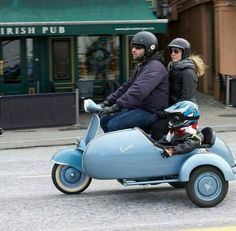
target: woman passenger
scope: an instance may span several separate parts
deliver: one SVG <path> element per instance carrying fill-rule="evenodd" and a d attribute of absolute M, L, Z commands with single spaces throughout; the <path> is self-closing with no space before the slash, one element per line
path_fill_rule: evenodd
<path fill-rule="evenodd" d="M 169 77 L 169 107 L 176 103 L 182 101 L 187 100 L 192 102 L 197 103 L 196 98 L 196 90 L 198 81 L 198 77 L 203 76 L 206 70 L 206 66 L 200 56 L 195 54 L 191 54 L 191 45 L 186 39 L 182 38 L 175 38 L 169 43 L 168 47 L 170 52 L 170 56 L 171 60 L 168 65 Z M 158 140 L 162 138 L 164 134 L 168 133 L 168 123 L 171 118 L 166 118 L 165 113 L 163 113 L 163 119 L 156 122 L 152 128 L 152 139 Z"/>

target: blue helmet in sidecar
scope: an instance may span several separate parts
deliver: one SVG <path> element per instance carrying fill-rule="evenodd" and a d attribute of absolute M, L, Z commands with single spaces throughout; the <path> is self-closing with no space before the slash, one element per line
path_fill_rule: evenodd
<path fill-rule="evenodd" d="M 166 108 L 165 111 L 168 114 L 174 115 L 173 116 L 169 123 L 169 128 L 178 128 L 187 127 L 191 125 L 197 124 L 198 120 L 200 117 L 200 112 L 197 104 L 194 103 L 190 101 L 181 101 L 176 103 L 170 107 Z"/>

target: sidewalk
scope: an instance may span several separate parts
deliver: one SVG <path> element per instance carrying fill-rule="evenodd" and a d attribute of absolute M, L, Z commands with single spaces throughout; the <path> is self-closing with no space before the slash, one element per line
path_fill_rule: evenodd
<path fill-rule="evenodd" d="M 215 100 L 212 96 L 205 95 L 201 93 L 198 92 L 197 96 L 197 100 L 199 104 L 201 115 L 199 123 L 200 128 L 203 127 L 208 126 L 213 128 L 217 132 L 236 131 L 236 107 L 226 106 L 220 102 Z"/>
<path fill-rule="evenodd" d="M 24 148 L 45 146 L 66 145 L 74 144 L 75 137 L 81 137 L 84 133 L 89 121 L 89 115 L 83 112 L 79 115 L 79 125 L 77 125 L 66 127 L 39 128 L 35 129 L 27 129 L 21 130 L 5 131 L 0 137 L 0 150 L 7 149 Z M 213 97 L 198 93 L 197 98 L 200 108 L 201 114 L 200 123 L 200 127 L 210 126 L 217 132 L 232 131 L 236 131 L 236 107 L 226 107 L 221 103 L 213 99 Z"/>
<path fill-rule="evenodd" d="M 80 116 L 79 124 L 77 125 L 62 127 L 37 128 L 33 129 L 27 129 L 17 130 L 5 131 L 0 137 L 0 150 L 9 149 L 24 148 L 35 147 L 50 146 L 63 145 L 67 145 L 74 144 L 76 137 L 81 137 L 84 133 L 87 126 L 89 122 L 89 116 L 85 113 L 81 113 Z"/>

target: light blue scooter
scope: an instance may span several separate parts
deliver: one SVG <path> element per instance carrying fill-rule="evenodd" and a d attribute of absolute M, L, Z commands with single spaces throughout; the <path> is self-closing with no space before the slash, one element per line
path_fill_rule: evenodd
<path fill-rule="evenodd" d="M 235 180 L 236 168 L 235 162 L 232 154 L 229 148 L 220 138 L 216 137 L 211 128 L 206 128 L 202 130 L 205 138 L 202 147 L 184 155 L 178 155 L 168 158 L 162 157 L 163 149 L 153 140 L 145 132 L 138 128 L 128 129 L 107 133 L 97 136 L 100 125 L 98 113 L 103 109 L 98 105 L 89 99 L 84 101 L 84 107 L 86 112 L 91 113 L 91 119 L 87 131 L 81 140 L 78 139 L 77 144 L 75 148 L 66 148 L 59 151 L 52 157 L 52 161 L 55 163 L 52 170 L 52 180 L 57 189 L 66 194 L 76 194 L 85 190 L 90 184 L 92 178 L 97 179 L 115 179 L 124 186 L 139 185 L 154 185 L 162 183 L 168 183 L 176 188 L 185 187 L 189 199 L 195 204 L 200 207 L 211 207 L 216 205 L 224 199 L 228 191 L 228 181 Z"/>

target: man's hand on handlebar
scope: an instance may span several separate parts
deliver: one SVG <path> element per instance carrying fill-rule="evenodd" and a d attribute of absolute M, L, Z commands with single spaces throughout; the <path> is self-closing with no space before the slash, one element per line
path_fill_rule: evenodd
<path fill-rule="evenodd" d="M 102 113 L 101 111 L 100 116 L 102 116 L 113 113 L 117 112 L 121 110 L 120 106 L 117 104 L 115 104 L 111 106 L 106 106 L 104 107 Z"/>

